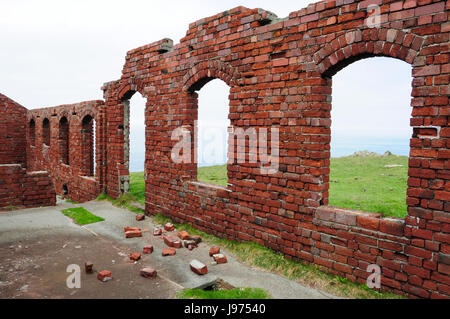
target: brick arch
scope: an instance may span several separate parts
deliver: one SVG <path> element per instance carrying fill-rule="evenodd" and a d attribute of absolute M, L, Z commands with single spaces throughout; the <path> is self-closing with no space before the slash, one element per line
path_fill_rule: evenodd
<path fill-rule="evenodd" d="M 83 119 L 87 116 L 91 116 L 96 122 L 97 120 L 97 110 L 95 109 L 88 109 L 86 108 L 81 111 L 77 117 L 78 117 L 79 124 L 80 123 L 82 123 Z"/>
<path fill-rule="evenodd" d="M 123 100 L 127 100 L 131 98 L 136 92 L 138 92 L 145 98 L 147 98 L 147 96 L 144 92 L 144 86 L 141 80 L 134 78 L 132 78 L 128 80 L 128 82 L 123 84 L 119 86 L 117 98 L 119 101 Z"/>
<path fill-rule="evenodd" d="M 185 92 L 189 91 L 192 92 L 200 89 L 207 83 L 213 79 L 218 79 L 222 80 L 230 87 L 238 85 L 238 82 L 241 77 L 240 73 L 236 69 L 230 65 L 224 62 L 217 60 L 213 61 L 204 61 L 197 64 L 191 68 L 189 70 L 186 74 L 183 79 L 183 91 Z"/>
<path fill-rule="evenodd" d="M 401 30 L 389 28 L 369 28 L 371 29 L 349 31 L 339 36 L 316 51 L 313 57 L 317 69 L 324 77 L 331 77 L 346 66 L 355 61 L 364 58 L 379 56 L 383 56 L 390 57 L 402 60 L 410 64 L 413 64 L 424 42 L 424 38 Z"/>

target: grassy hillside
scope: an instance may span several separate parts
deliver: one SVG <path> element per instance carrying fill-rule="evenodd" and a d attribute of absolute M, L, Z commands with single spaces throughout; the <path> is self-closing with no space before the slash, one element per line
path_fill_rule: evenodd
<path fill-rule="evenodd" d="M 370 156 L 364 157 L 350 156 L 331 159 L 330 189 L 329 204 L 337 207 L 381 213 L 385 216 L 398 217 L 404 218 L 407 214 L 406 197 L 408 165 L 408 156 Z M 198 175 L 199 181 L 226 186 L 227 182 L 226 165 L 199 168 Z M 143 173 L 131 173 L 131 192 L 139 202 L 144 203 L 145 191 Z"/>

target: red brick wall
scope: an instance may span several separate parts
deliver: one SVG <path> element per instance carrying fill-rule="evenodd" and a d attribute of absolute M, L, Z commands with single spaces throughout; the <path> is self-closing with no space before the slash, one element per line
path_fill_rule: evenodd
<path fill-rule="evenodd" d="M 449 1 L 417 0 L 396 1 L 380 0 L 368 1 L 335 0 L 315 3 L 282 19 L 260 9 L 235 8 L 191 24 L 185 37 L 176 45 L 166 39 L 128 51 L 121 79 L 103 85 L 105 102 L 95 101 L 28 111 L 26 127 L 35 120 L 35 146 L 31 146 L 31 132 L 28 128 L 28 167 L 33 170 L 48 170 L 57 192 L 62 193 L 65 184 L 73 201 L 93 200 L 101 190 L 116 198 L 129 188 L 129 112 L 127 102 L 136 91 L 147 98 L 146 119 L 146 210 L 148 214 L 163 213 L 178 222 L 187 222 L 202 230 L 225 238 L 253 241 L 281 252 L 289 258 L 316 264 L 331 273 L 364 283 L 368 275 L 367 265 L 376 264 L 382 267 L 382 288 L 412 297 L 433 298 L 450 298 L 450 131 L 449 124 L 450 44 Z M 407 199 L 408 215 L 404 220 L 382 218 L 378 215 L 329 207 L 330 140 L 332 76 L 351 62 L 374 56 L 387 56 L 408 62 L 413 68 L 411 125 L 414 130 L 411 142 Z M 197 90 L 214 77 L 230 85 L 230 121 L 234 128 L 279 129 L 280 145 L 279 172 L 265 176 L 256 164 L 228 164 L 229 185 L 225 188 L 197 183 L 197 164 L 175 164 L 170 154 L 177 141 L 171 139 L 173 131 L 181 127 L 193 132 L 197 115 Z M 96 119 L 96 177 L 90 177 L 90 157 L 85 150 L 89 138 L 81 123 L 87 114 Z M 66 148 L 58 125 L 64 116 L 69 122 L 69 165 L 63 164 L 62 150 Z M 367 26 L 367 6 L 373 3 L 380 5 L 380 26 Z M 47 117 L 50 122 L 50 146 L 43 145 L 43 121 Z M 0 199 L 15 201 L 0 190 Z M 17 184 L 12 173 L 10 185 Z"/>
<path fill-rule="evenodd" d="M 0 166 L 0 209 L 10 206 L 13 207 L 30 207 L 51 206 L 56 204 L 56 196 L 53 184 L 47 172 L 28 172 L 19 164 L 5 164 Z"/>
<path fill-rule="evenodd" d="M 40 109 L 28 110 L 27 120 L 28 124 L 33 120 L 36 124 L 36 135 L 34 147 L 29 140 L 28 147 L 29 158 L 28 165 L 30 169 L 48 171 L 56 189 L 56 194 L 64 195 L 64 186 L 68 191 L 68 197 L 77 202 L 83 202 L 95 199 L 102 190 L 102 182 L 104 178 L 103 167 L 105 142 L 100 126 L 97 126 L 97 164 L 98 171 L 95 177 L 92 173 L 94 164 L 89 161 L 94 156 L 89 152 L 93 152 L 93 140 L 92 123 L 83 125 L 83 119 L 88 118 L 95 119 L 100 117 L 103 101 L 91 101 Z M 43 123 L 46 118 L 50 120 L 50 146 L 44 143 L 46 133 Z"/>
<path fill-rule="evenodd" d="M 27 110 L 22 106 L 0 93 L 0 164 L 21 164 L 26 165 L 26 114 Z"/>
<path fill-rule="evenodd" d="M 369 1 L 335 0 L 315 3 L 302 10 L 291 13 L 287 19 L 278 20 L 269 12 L 239 7 L 193 23 L 180 43 L 174 46 L 171 40 L 166 39 L 129 51 L 121 79 L 104 85 L 106 113 L 107 158 L 105 188 L 110 195 L 118 196 L 126 187 L 128 173 L 126 101 L 137 91 L 147 98 L 146 123 L 146 209 L 149 214 L 161 213 L 172 217 L 178 222 L 189 222 L 198 228 L 222 237 L 253 241 L 282 252 L 289 258 L 298 259 L 319 265 L 329 272 L 360 282 L 366 282 L 368 264 L 377 264 L 382 267 L 382 288 L 413 297 L 431 298 L 450 297 L 450 177 L 449 79 L 450 75 L 449 48 L 450 28 L 449 17 L 450 1 L 392 1 L 374 0 L 380 6 L 381 26 L 375 28 L 365 26 Z M 328 207 L 332 76 L 351 62 L 373 56 L 386 56 L 406 61 L 413 69 L 411 125 L 416 133 L 412 137 L 407 201 L 409 214 L 405 220 L 388 220 L 372 214 L 342 210 Z M 174 164 L 171 159 L 171 151 L 176 142 L 171 140 L 172 131 L 182 126 L 193 132 L 197 112 L 197 94 L 193 92 L 213 78 L 221 79 L 230 86 L 230 124 L 237 128 L 280 128 L 280 171 L 274 175 L 262 175 L 254 164 L 234 164 L 228 166 L 229 185 L 226 189 L 196 183 L 196 164 Z"/>

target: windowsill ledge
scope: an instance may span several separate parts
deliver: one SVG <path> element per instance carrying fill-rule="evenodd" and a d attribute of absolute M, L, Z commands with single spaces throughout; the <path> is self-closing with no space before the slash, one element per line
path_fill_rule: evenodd
<path fill-rule="evenodd" d="M 187 182 L 188 188 L 189 190 L 197 192 L 202 194 L 219 196 L 222 197 L 228 197 L 231 192 L 228 188 L 220 185 L 217 185 L 203 182 L 195 181 L 189 181 Z"/>
<path fill-rule="evenodd" d="M 377 231 L 396 236 L 404 236 L 405 219 L 385 218 L 384 219 L 380 213 L 373 213 L 340 208 L 331 206 L 322 206 L 317 209 L 314 218 L 315 222 L 330 222 L 338 224 L 366 229 L 373 231 Z"/>

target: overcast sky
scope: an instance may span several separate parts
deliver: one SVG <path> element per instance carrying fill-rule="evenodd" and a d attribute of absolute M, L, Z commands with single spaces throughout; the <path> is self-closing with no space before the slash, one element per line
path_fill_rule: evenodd
<path fill-rule="evenodd" d="M 283 17 L 306 6 L 313 1 L 271 0 L 248 1 L 244 0 L 218 1 L 148 1 L 130 0 L 86 1 L 42 0 L 38 1 L 16 0 L 0 0 L 0 92 L 30 109 L 104 98 L 100 87 L 105 82 L 119 79 L 128 50 L 165 38 L 172 38 L 176 44 L 185 35 L 190 23 L 240 5 L 250 8 L 263 8 Z M 333 78 L 333 138 L 355 136 L 410 137 L 409 119 L 410 115 L 411 67 L 401 61 L 385 58 L 374 58 L 357 62 L 345 68 Z M 221 121 L 226 125 L 228 91 L 219 84 L 212 83 L 200 92 L 201 103 L 207 104 L 205 113 L 200 115 L 203 119 Z M 138 154 L 143 147 L 143 99 L 136 95 L 132 101 L 132 153 Z"/>

